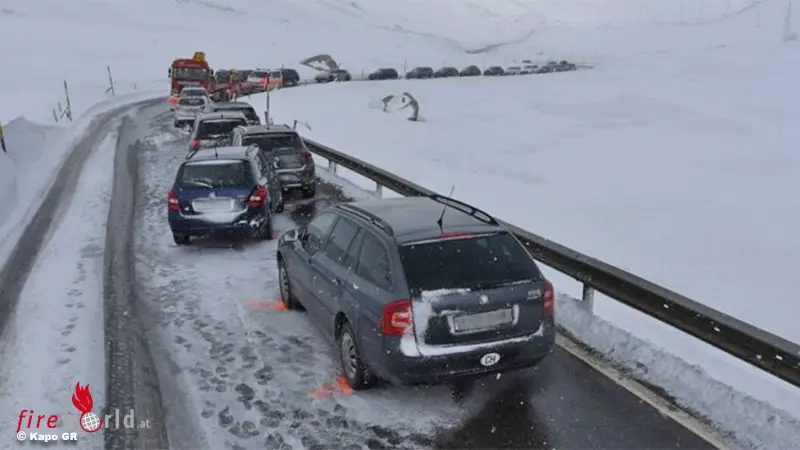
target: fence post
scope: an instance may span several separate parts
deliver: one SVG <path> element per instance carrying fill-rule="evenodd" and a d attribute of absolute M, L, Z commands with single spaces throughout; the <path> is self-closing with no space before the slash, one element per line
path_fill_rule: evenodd
<path fill-rule="evenodd" d="M 59 122 L 59 118 L 55 108 L 52 109 L 52 111 L 55 124 Z"/>
<path fill-rule="evenodd" d="M 66 79 L 64 82 L 64 86 L 66 101 L 66 108 L 64 112 L 67 118 L 72 122 L 73 118 L 71 108 L 71 102 L 69 94 L 68 85 Z"/>
<path fill-rule="evenodd" d="M 115 95 L 115 89 L 112 74 L 110 67 L 111 66 L 107 66 L 107 69 L 109 84 L 110 85 L 106 92 L 110 92 L 114 97 Z"/>
<path fill-rule="evenodd" d="M 1 119 L 0 121 L 0 147 L 4 153 L 7 153 L 7 148 L 4 136 L 2 121 Z"/>
<path fill-rule="evenodd" d="M 377 197 L 382 198 L 382 185 L 376 182 L 376 193 Z"/>
<path fill-rule="evenodd" d="M 582 298 L 582 306 L 586 312 L 593 313 L 594 295 L 594 289 L 585 282 L 582 287 L 583 287 Z"/>
<path fill-rule="evenodd" d="M 337 172 L 337 165 L 334 161 L 330 160 L 329 161 L 328 165 L 328 169 L 331 173 L 336 174 Z"/>

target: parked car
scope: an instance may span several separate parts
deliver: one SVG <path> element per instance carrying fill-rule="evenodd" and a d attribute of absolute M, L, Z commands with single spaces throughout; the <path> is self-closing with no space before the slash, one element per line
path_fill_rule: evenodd
<path fill-rule="evenodd" d="M 238 126 L 244 126 L 248 124 L 247 117 L 240 111 L 224 111 L 199 115 L 195 121 L 191 138 L 189 151 L 192 152 L 209 147 L 217 147 L 227 145 L 230 141 L 232 130 Z"/>
<path fill-rule="evenodd" d="M 296 70 L 287 68 L 280 68 L 282 69 L 273 70 L 270 75 L 270 77 L 276 79 L 280 79 L 281 81 L 280 86 L 296 86 L 299 84 L 300 78 L 299 74 Z"/>
<path fill-rule="evenodd" d="M 355 390 L 369 388 L 378 378 L 401 384 L 446 381 L 455 378 L 532 367 L 552 352 L 555 343 L 554 290 L 523 245 L 491 215 L 451 198 L 436 195 L 431 197 L 412 197 L 368 200 L 336 205 L 320 212 L 307 226 L 288 231 L 279 240 L 277 256 L 281 297 L 287 308 L 305 308 L 311 321 L 336 343 L 345 376 Z"/>
<path fill-rule="evenodd" d="M 201 114 L 208 104 L 208 101 L 206 97 L 185 97 L 179 98 L 175 107 L 174 126 L 177 128 L 181 128 L 191 126 L 195 121 L 198 115 Z"/>
<path fill-rule="evenodd" d="M 505 71 L 505 75 L 509 75 L 511 76 L 524 74 L 522 67 L 518 66 L 509 66 Z"/>
<path fill-rule="evenodd" d="M 573 63 L 571 63 L 565 60 L 562 60 L 555 65 L 555 71 L 560 72 L 572 71 L 576 71 L 577 70 L 577 66 Z"/>
<path fill-rule="evenodd" d="M 483 72 L 484 77 L 485 76 L 504 76 L 505 72 L 503 68 L 499 66 L 492 66 L 488 68 Z"/>
<path fill-rule="evenodd" d="M 407 79 L 426 79 L 434 77 L 434 71 L 431 67 L 421 66 L 420 67 L 416 67 L 407 73 L 405 77 Z"/>
<path fill-rule="evenodd" d="M 173 185 L 167 196 L 168 222 L 176 245 L 189 245 L 192 237 L 219 234 L 251 235 L 261 239 L 273 239 L 273 215 L 282 208 L 282 195 L 279 185 L 274 178 L 270 178 L 266 168 L 266 162 L 260 157 L 257 149 L 242 147 L 224 147 L 197 151 L 179 166 Z"/>
<path fill-rule="evenodd" d="M 460 73 L 457 68 L 450 66 L 446 66 L 436 71 L 434 75 L 435 78 L 458 77 Z"/>
<path fill-rule="evenodd" d="M 475 65 L 471 65 L 467 67 L 460 71 L 459 76 L 466 77 L 475 76 L 479 76 L 481 75 L 481 71 L 479 67 Z"/>
<path fill-rule="evenodd" d="M 246 85 L 248 88 L 250 93 L 266 91 L 268 87 L 280 85 L 280 72 L 276 72 L 268 69 L 257 69 L 252 71 L 246 80 Z"/>
<path fill-rule="evenodd" d="M 534 64 L 530 64 L 523 66 L 522 70 L 523 74 L 534 74 L 538 72 L 539 66 Z"/>
<path fill-rule="evenodd" d="M 318 83 L 324 83 L 336 81 L 351 81 L 352 77 L 350 73 L 346 70 L 342 69 L 333 70 L 325 71 L 320 73 L 315 76 L 315 81 Z"/>
<path fill-rule="evenodd" d="M 244 102 L 230 101 L 232 102 L 220 102 L 210 103 L 206 106 L 205 111 L 207 113 L 230 111 L 238 111 L 243 113 L 247 120 L 248 124 L 253 125 L 258 125 L 262 123 L 260 117 L 251 104 Z"/>
<path fill-rule="evenodd" d="M 368 75 L 368 80 L 383 80 L 398 79 L 399 77 L 398 73 L 395 69 L 391 68 L 380 68 Z"/>
<path fill-rule="evenodd" d="M 276 173 L 284 191 L 300 190 L 304 198 L 313 198 L 316 194 L 316 187 L 315 164 L 311 153 L 296 130 L 286 125 L 272 125 L 268 126 L 258 126 L 238 127 L 232 131 L 232 145 L 241 146 L 257 146 L 265 158 L 272 166 Z"/>

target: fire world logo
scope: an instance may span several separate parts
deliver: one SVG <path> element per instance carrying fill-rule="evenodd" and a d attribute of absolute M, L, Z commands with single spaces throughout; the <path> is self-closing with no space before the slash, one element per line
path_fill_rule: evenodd
<path fill-rule="evenodd" d="M 72 396 L 72 403 L 81 413 L 79 420 L 80 427 L 86 432 L 92 433 L 96 432 L 102 428 L 103 419 L 93 412 L 92 411 L 94 405 L 92 396 L 89 389 L 89 385 L 81 386 L 78 381 L 75 392 Z"/>

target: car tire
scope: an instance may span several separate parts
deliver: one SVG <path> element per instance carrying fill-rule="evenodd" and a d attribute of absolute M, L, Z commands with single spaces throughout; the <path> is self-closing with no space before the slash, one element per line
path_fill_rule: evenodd
<path fill-rule="evenodd" d="M 262 240 L 272 240 L 274 232 L 273 225 L 273 221 L 271 215 L 268 215 L 266 221 L 262 227 L 259 231 L 258 237 Z"/>
<path fill-rule="evenodd" d="M 349 323 L 345 322 L 341 327 L 339 332 L 337 341 L 338 345 L 343 374 L 351 386 L 355 390 L 363 390 L 368 389 L 375 385 L 377 379 L 369 370 L 365 365 L 359 351 L 355 336 Z"/>
<path fill-rule="evenodd" d="M 311 185 L 313 186 L 303 188 L 302 191 L 302 198 L 305 199 L 310 199 L 315 197 L 316 193 L 316 185 Z"/>
<path fill-rule="evenodd" d="M 190 236 L 185 234 L 175 233 L 173 233 L 173 239 L 176 245 L 182 246 L 184 245 L 188 245 L 191 243 Z"/>
<path fill-rule="evenodd" d="M 284 262 L 281 257 L 278 261 L 279 288 L 281 296 L 281 301 L 286 308 L 292 310 L 300 310 L 302 307 L 292 294 L 287 270 Z"/>

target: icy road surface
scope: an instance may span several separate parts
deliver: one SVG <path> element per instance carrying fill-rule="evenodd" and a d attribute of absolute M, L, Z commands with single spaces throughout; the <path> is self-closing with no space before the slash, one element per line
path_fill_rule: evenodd
<path fill-rule="evenodd" d="M 185 248 L 174 246 L 166 220 L 165 199 L 176 169 L 187 149 L 187 136 L 173 129 L 168 113 L 155 120 L 139 149 L 141 186 L 136 207 L 138 216 L 135 240 L 137 287 L 152 326 L 148 333 L 157 363 L 173 448 L 326 448 L 484 448 L 488 446 L 524 447 L 711 448 L 704 440 L 657 412 L 619 386 L 560 349 L 537 369 L 481 380 L 479 386 L 392 387 L 383 385 L 371 391 L 312 398 L 312 394 L 335 379 L 339 366 L 332 346 L 322 338 L 304 314 L 273 309 L 278 296 L 274 242 L 243 241 L 234 243 L 206 240 Z M 276 234 L 306 222 L 318 209 L 345 199 L 338 187 L 321 183 L 317 198 L 287 207 L 287 213 L 276 219 Z"/>

